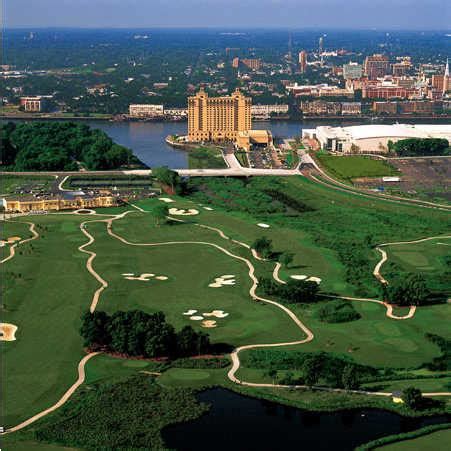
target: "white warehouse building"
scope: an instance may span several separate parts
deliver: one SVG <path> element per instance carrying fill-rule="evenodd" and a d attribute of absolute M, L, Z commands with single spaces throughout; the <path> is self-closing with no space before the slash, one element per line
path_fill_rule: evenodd
<path fill-rule="evenodd" d="M 302 130 L 302 138 L 317 139 L 322 149 L 334 152 L 347 153 L 384 153 L 388 152 L 388 145 L 389 141 L 395 142 L 399 140 L 411 138 L 444 138 L 451 142 L 451 125 L 445 124 L 400 124 L 396 123 L 391 125 L 373 124 L 375 125 L 363 125 L 343 127 L 319 126 L 314 129 L 306 129 Z"/>

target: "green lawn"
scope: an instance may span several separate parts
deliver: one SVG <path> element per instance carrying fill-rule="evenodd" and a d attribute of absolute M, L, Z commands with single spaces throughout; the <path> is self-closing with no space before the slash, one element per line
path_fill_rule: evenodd
<path fill-rule="evenodd" d="M 354 178 L 363 177 L 378 177 L 394 175 L 399 175 L 399 171 L 395 168 L 385 161 L 363 156 L 337 156 L 319 153 L 317 157 L 322 167 L 333 176 L 346 181 L 350 181 Z"/>
<path fill-rule="evenodd" d="M 448 449 L 451 442 L 451 429 L 447 429 L 445 430 L 437 431 L 414 439 L 406 440 L 380 447 L 376 448 L 377 450 L 390 451 L 440 451 Z"/>
<path fill-rule="evenodd" d="M 193 150 L 189 150 L 188 157 L 188 164 L 190 169 L 198 168 L 203 169 L 226 168 L 227 166 L 223 158 L 222 154 L 221 149 L 213 146 L 200 146 Z"/>

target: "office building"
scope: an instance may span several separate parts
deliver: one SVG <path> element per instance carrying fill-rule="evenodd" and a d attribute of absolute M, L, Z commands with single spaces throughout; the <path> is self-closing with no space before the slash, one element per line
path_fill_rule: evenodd
<path fill-rule="evenodd" d="M 307 53 L 305 50 L 301 50 L 303 51 L 299 52 L 299 65 L 300 71 L 301 73 L 305 73 L 307 68 Z"/>
<path fill-rule="evenodd" d="M 164 109 L 163 105 L 153 104 L 129 104 L 129 113 L 130 117 L 135 118 L 140 118 L 159 117 L 164 115 Z"/>
<path fill-rule="evenodd" d="M 20 105 L 24 110 L 26 112 L 41 112 L 45 111 L 46 103 L 46 99 L 41 96 L 29 96 L 27 97 L 21 97 L 20 100 Z"/>
<path fill-rule="evenodd" d="M 363 69 L 362 65 L 354 62 L 349 62 L 351 63 L 345 64 L 343 66 L 343 78 L 346 80 L 360 79 L 362 77 L 363 73 Z"/>
<path fill-rule="evenodd" d="M 385 55 L 380 54 L 376 54 L 371 56 L 366 57 L 365 61 L 364 66 L 365 73 L 369 80 L 374 80 L 378 78 L 382 78 L 388 73 L 389 67 L 389 58 Z"/>

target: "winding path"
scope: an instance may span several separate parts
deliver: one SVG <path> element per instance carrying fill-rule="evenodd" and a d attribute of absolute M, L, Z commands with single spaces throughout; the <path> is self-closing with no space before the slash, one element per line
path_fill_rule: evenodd
<path fill-rule="evenodd" d="M 96 241 L 86 228 L 87 223 L 105 222 L 107 226 L 107 231 L 109 235 L 127 245 L 136 246 L 151 246 L 195 244 L 211 246 L 232 257 L 245 263 L 248 268 L 248 274 L 252 282 L 248 293 L 253 300 L 273 305 L 287 314 L 296 325 L 305 335 L 303 339 L 289 342 L 246 345 L 240 346 L 231 352 L 232 366 L 227 375 L 232 382 L 245 386 L 279 388 L 312 388 L 305 385 L 290 385 L 247 382 L 239 379 L 236 374 L 240 367 L 239 353 L 245 350 L 261 348 L 300 345 L 314 340 L 314 334 L 291 310 L 284 305 L 277 302 L 257 295 L 256 291 L 258 284 L 258 280 L 255 274 L 255 268 L 249 259 L 235 254 L 217 244 L 203 241 L 174 241 L 154 243 L 133 243 L 112 231 L 113 220 L 121 219 L 133 210 L 128 211 L 105 219 L 96 219 L 84 221 L 80 225 L 80 230 L 89 240 L 78 248 L 78 250 L 89 255 L 86 265 L 88 272 L 100 283 L 100 287 L 94 292 L 90 307 L 91 313 L 95 311 L 102 291 L 108 287 L 108 283 L 94 270 L 92 264 L 97 254 L 85 248 Z M 17 431 L 31 424 L 62 406 L 85 380 L 85 366 L 88 361 L 100 352 L 89 353 L 78 363 L 78 377 L 76 381 L 54 405 L 19 424 L 6 430 L 3 434 Z M 380 244 L 377 248 L 383 255 L 372 273 L 382 282 L 383 278 L 380 274 L 380 269 L 387 258 L 387 253 L 379 248 L 390 245 L 416 243 L 438 238 L 451 238 L 451 237 L 430 237 L 412 241 Z M 352 393 L 388 397 L 393 394 L 387 392 L 373 392 L 361 390 L 349 390 L 336 388 L 318 387 L 312 387 L 316 390 L 345 393 Z M 415 307 L 411 308 L 408 315 L 401 317 L 393 316 L 392 307 L 377 299 L 363 298 L 339 297 L 343 299 L 381 303 L 387 307 L 387 316 L 396 319 L 404 319 L 411 318 L 415 312 Z M 217 232 L 222 238 L 240 245 L 250 250 L 254 258 L 262 260 L 255 251 L 245 243 L 231 239 L 220 229 L 196 223 L 197 226 Z M 35 223 L 29 223 L 33 237 L 21 241 L 10 247 L 14 249 L 16 245 L 38 238 L 39 234 L 35 230 Z M 286 283 L 279 277 L 280 263 L 276 263 L 273 273 L 273 278 L 280 283 Z M 451 396 L 451 392 L 424 393 L 425 396 Z M 14 250 L 11 255 L 0 262 L 2 263 L 8 260 L 14 256 Z"/>
<path fill-rule="evenodd" d="M 15 249 L 17 246 L 36 239 L 40 236 L 38 232 L 35 229 L 35 224 L 31 222 L 21 221 L 14 221 L 7 219 L 3 219 L 7 222 L 17 223 L 28 224 L 29 226 L 29 230 L 32 234 L 32 237 L 22 240 L 19 241 L 13 244 L 9 247 L 10 253 L 9 255 L 0 261 L 0 265 L 11 259 L 15 256 Z"/>
<path fill-rule="evenodd" d="M 88 354 L 82 358 L 78 365 L 78 377 L 76 381 L 64 394 L 54 405 L 42 411 L 21 423 L 11 428 L 6 429 L 6 430 L 2 435 L 7 433 L 11 433 L 17 431 L 26 427 L 45 416 L 59 408 L 68 401 L 68 400 L 77 389 L 85 380 L 85 366 L 88 361 L 100 352 L 94 352 L 89 354 Z"/>

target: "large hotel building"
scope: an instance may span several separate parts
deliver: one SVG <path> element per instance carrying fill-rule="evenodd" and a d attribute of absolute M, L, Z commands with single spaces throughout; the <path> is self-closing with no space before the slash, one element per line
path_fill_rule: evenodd
<path fill-rule="evenodd" d="M 197 94 L 188 98 L 188 141 L 192 142 L 211 141 L 236 141 L 239 133 L 251 130 L 251 98 L 245 96 L 237 89 L 230 96 L 214 97 L 210 97 L 202 88 Z"/>

